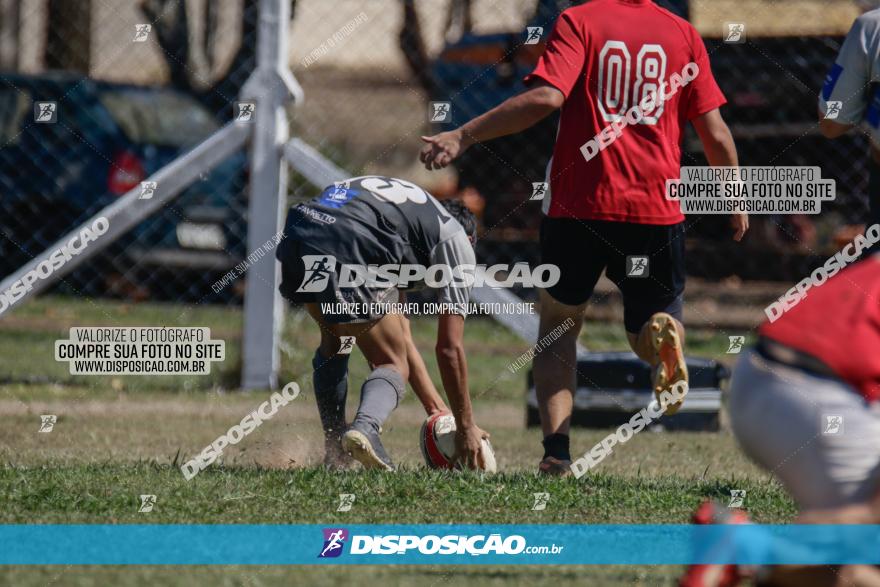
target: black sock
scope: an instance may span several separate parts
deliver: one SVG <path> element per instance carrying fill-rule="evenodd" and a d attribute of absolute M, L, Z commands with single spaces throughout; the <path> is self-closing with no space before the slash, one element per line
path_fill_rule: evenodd
<path fill-rule="evenodd" d="M 547 436 L 543 439 L 542 443 L 545 449 L 543 458 L 552 457 L 561 460 L 571 460 L 569 443 L 571 438 L 565 434 L 555 433 Z"/>
<path fill-rule="evenodd" d="M 338 438 L 346 430 L 345 411 L 347 393 L 347 384 L 348 362 L 350 355 L 342 354 L 337 354 L 329 358 L 322 358 L 320 351 L 316 351 L 313 360 L 313 383 L 320 417 L 326 438 Z"/>

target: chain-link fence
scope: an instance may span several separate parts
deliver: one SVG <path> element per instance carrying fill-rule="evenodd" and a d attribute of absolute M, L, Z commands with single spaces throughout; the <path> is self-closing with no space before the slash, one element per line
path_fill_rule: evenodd
<path fill-rule="evenodd" d="M 146 178 L 231 119 L 239 92 L 256 65 L 258 1 L 154 0 L 111 2 L 107 0 L 0 0 L 0 276 L 9 274 L 107 204 L 138 185 L 150 197 Z M 420 136 L 464 122 L 523 89 L 522 77 L 533 68 L 558 12 L 573 3 L 563 0 L 299 0 L 292 3 L 290 64 L 307 97 L 291 110 L 291 132 L 351 174 L 376 173 L 406 177 L 442 197 L 461 196 L 481 219 L 480 262 L 536 261 L 540 202 L 530 200 L 533 182 L 542 182 L 555 135 L 556 116 L 526 132 L 475 147 L 450 170 L 428 173 L 417 163 Z M 671 1 L 660 3 L 690 18 L 707 41 L 714 73 L 730 103 L 722 110 L 734 133 L 743 165 L 814 165 L 837 181 L 837 199 L 820 216 L 755 217 L 748 241 L 734 253 L 726 217 L 688 217 L 689 272 L 714 280 L 734 273 L 746 278 L 789 280 L 805 274 L 808 266 L 834 248 L 844 226 L 865 221 L 867 141 L 857 132 L 832 143 L 818 134 L 815 96 L 859 7 L 854 2 L 788 1 L 743 0 L 739 2 Z M 61 281 L 55 291 L 86 298 L 105 297 L 140 300 L 239 303 L 247 273 L 221 281 L 247 258 L 247 152 L 241 151 L 199 179 L 181 195 Z M 312 197 L 319 189 L 294 172 L 289 183 L 291 201 Z M 704 164 L 698 140 L 689 132 L 684 143 L 683 164 Z M 744 43 L 728 43 L 721 37 L 728 22 L 745 24 Z M 440 120 L 432 103 L 449 104 L 448 117 Z"/>
<path fill-rule="evenodd" d="M 22 33 L 4 56 L 0 100 L 0 274 L 8 275 L 80 223 L 133 188 L 231 119 L 235 99 L 255 63 L 256 3 L 187 3 L 156 0 L 143 2 L 5 2 L 4 20 L 18 19 Z M 229 300 L 240 288 L 217 294 L 210 285 L 245 256 L 246 213 L 246 155 L 242 151 L 203 176 L 180 196 L 62 281 L 60 291 L 85 296 L 112 295 L 126 298 L 198 301 Z M 143 185 L 145 199 L 151 186 Z"/>
<path fill-rule="evenodd" d="M 559 118 L 553 115 L 527 131 L 471 148 L 448 173 L 426 172 L 415 161 L 420 136 L 454 127 L 524 89 L 522 78 L 533 68 L 558 11 L 574 3 L 560 0 L 519 0 L 474 2 L 343 2 L 330 5 L 301 1 L 294 25 L 294 67 L 308 98 L 297 112 L 294 131 L 353 172 L 397 174 L 413 179 L 438 194 L 462 196 L 479 215 L 483 229 L 479 252 L 486 261 L 536 260 L 540 202 L 530 201 L 534 182 L 543 181 Z M 809 0 L 784 3 L 755 0 L 744 2 L 657 2 L 691 19 L 705 38 L 715 75 L 729 102 L 722 111 L 733 132 L 743 165 L 812 165 L 837 181 L 838 198 L 818 216 L 753 217 L 751 234 L 743 245 L 733 245 L 726 216 L 690 216 L 688 222 L 689 272 L 712 280 L 730 275 L 763 280 L 792 280 L 838 245 L 848 226 L 864 223 L 867 212 L 867 140 L 857 132 L 830 143 L 818 133 L 817 97 L 823 81 L 860 6 L 854 2 L 825 3 Z M 701 144 L 690 128 L 683 146 L 682 165 L 705 165 Z M 449 116 L 441 123 L 431 123 L 430 103 L 450 103 Z M 743 42 L 724 42 L 726 24 L 744 23 Z M 528 34 L 537 28 L 542 36 L 531 44 Z"/>

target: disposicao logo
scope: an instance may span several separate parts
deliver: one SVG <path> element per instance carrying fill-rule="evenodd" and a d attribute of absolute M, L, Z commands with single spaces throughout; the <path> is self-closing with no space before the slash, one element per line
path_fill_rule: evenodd
<path fill-rule="evenodd" d="M 326 528 L 322 530 L 324 537 L 323 547 L 317 558 L 333 558 L 338 557 L 342 554 L 345 541 L 347 540 L 349 535 L 347 530 L 339 528 Z"/>

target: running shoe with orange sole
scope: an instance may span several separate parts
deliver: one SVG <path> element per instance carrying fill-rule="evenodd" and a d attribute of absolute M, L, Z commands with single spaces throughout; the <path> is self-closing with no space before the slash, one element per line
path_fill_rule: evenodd
<path fill-rule="evenodd" d="M 658 402 L 662 392 L 671 390 L 672 386 L 679 381 L 688 382 L 688 372 L 683 352 L 682 343 L 675 324 L 675 319 L 667 313 L 661 312 L 653 315 L 650 320 L 650 329 L 651 343 L 658 360 L 652 371 L 652 380 L 653 390 Z M 683 400 L 666 406 L 665 415 L 674 415 L 683 405 Z"/>

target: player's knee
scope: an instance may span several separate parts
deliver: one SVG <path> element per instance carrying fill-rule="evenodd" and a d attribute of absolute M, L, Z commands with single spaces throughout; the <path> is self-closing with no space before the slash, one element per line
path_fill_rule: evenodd
<path fill-rule="evenodd" d="M 318 351 L 323 358 L 329 358 L 335 355 L 339 351 L 340 343 L 340 338 L 337 337 L 329 333 L 322 331 L 320 344 L 318 350 Z"/>
<path fill-rule="evenodd" d="M 580 331 L 581 321 L 581 317 L 568 315 L 552 320 L 542 320 L 540 327 L 538 345 L 543 349 L 552 347 L 557 348 L 564 348 L 570 346 L 575 345 Z"/>

